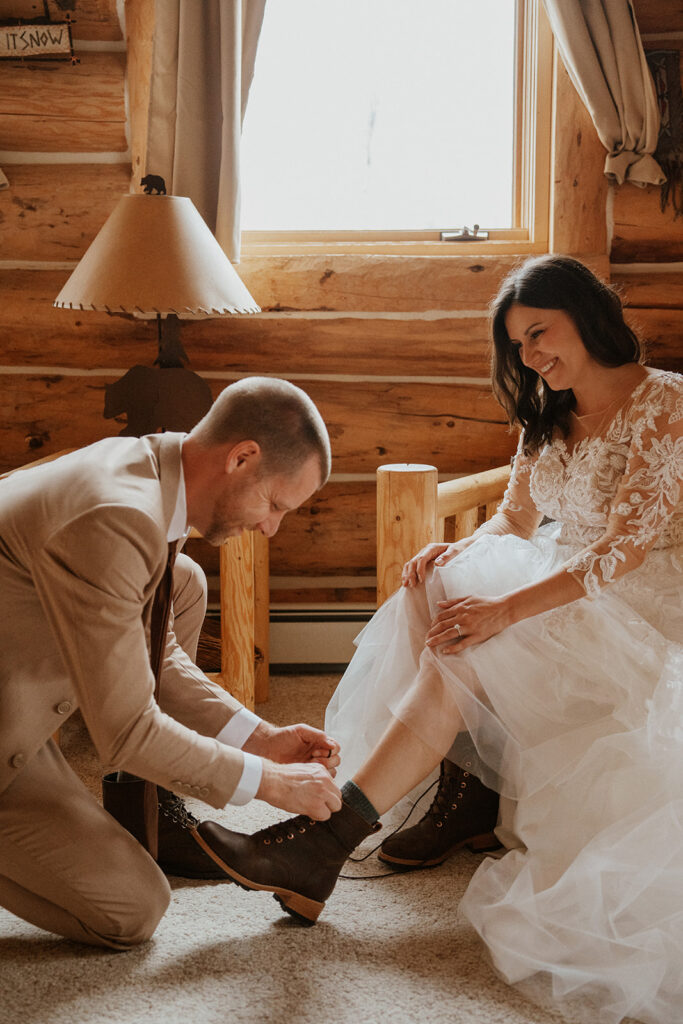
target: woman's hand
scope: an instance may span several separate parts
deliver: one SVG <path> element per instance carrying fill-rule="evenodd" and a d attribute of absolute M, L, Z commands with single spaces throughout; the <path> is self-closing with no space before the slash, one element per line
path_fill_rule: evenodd
<path fill-rule="evenodd" d="M 427 545 L 408 561 L 403 566 L 401 584 L 405 587 L 413 587 L 424 582 L 427 566 L 433 561 L 440 566 L 445 564 L 453 558 L 463 549 L 460 542 L 448 544 L 435 542 Z"/>
<path fill-rule="evenodd" d="M 482 642 L 502 631 L 513 622 L 509 595 L 495 598 L 471 596 L 450 600 L 441 601 L 437 604 L 442 610 L 434 619 L 426 638 L 426 645 L 432 649 L 445 644 L 441 649 L 441 653 L 446 654 L 458 653 L 469 647 Z"/>

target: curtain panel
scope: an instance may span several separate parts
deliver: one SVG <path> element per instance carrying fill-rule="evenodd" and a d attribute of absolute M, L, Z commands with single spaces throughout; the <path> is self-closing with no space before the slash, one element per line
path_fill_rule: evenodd
<path fill-rule="evenodd" d="M 147 148 L 145 172 L 164 177 L 168 193 L 190 197 L 230 260 L 238 263 L 240 250 L 240 150 L 241 130 L 251 84 L 266 0 L 156 0 Z"/>
<path fill-rule="evenodd" d="M 657 147 L 660 119 L 654 84 L 646 60 L 631 0 L 543 0 L 559 50 L 572 81 L 590 114 L 606 151 L 605 174 L 620 185 L 626 180 L 640 186 L 651 184 L 660 185 L 666 180 L 662 170 L 652 155 Z"/>

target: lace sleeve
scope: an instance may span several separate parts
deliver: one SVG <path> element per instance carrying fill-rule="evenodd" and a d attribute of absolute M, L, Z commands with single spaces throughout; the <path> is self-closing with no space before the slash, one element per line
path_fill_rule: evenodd
<path fill-rule="evenodd" d="M 604 587 L 640 565 L 648 552 L 667 528 L 680 503 L 683 480 L 683 386 L 659 386 L 641 408 L 634 410 L 631 443 L 625 471 L 612 502 L 606 529 L 602 537 L 568 561 L 564 567 L 581 583 L 588 594 L 595 595 Z"/>
<path fill-rule="evenodd" d="M 485 533 L 502 535 L 512 533 L 525 539 L 530 537 L 538 527 L 543 517 L 536 507 L 531 495 L 530 486 L 531 472 L 536 456 L 527 456 L 523 450 L 523 437 L 521 437 L 513 462 L 512 472 L 509 483 L 497 512 L 490 520 L 475 531 L 475 536 Z"/>

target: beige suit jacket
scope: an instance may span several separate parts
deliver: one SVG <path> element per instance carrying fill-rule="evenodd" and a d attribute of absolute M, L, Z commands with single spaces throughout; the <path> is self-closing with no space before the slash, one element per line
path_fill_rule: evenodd
<path fill-rule="evenodd" d="M 167 560 L 167 532 L 178 492 L 182 434 L 162 434 L 145 437 L 108 439 L 44 465 L 14 474 L 0 483 L 0 794 L 61 723 L 79 706 L 102 763 L 109 769 L 124 769 L 186 795 L 196 796 L 219 808 L 231 798 L 242 773 L 244 754 L 217 742 L 214 738 L 241 705 L 196 668 L 171 635 L 166 649 L 160 702 L 163 712 L 154 700 L 154 682 L 148 654 L 151 604 Z"/>

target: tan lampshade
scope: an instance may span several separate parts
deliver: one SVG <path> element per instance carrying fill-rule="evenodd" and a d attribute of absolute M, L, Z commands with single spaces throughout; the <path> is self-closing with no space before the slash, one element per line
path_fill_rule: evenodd
<path fill-rule="evenodd" d="M 259 312 L 259 308 L 190 199 L 186 197 L 142 194 L 129 194 L 123 196 L 65 284 L 54 303 L 57 307 L 133 314 L 145 316 L 172 314 L 185 318 Z"/>

